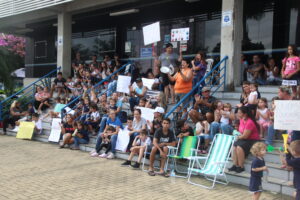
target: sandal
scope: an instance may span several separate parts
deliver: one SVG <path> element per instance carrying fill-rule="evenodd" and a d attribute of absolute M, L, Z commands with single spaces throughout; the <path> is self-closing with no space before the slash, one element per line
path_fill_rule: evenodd
<path fill-rule="evenodd" d="M 154 171 L 150 171 L 149 170 L 148 175 L 153 176 L 155 176 L 156 175 Z"/>
<path fill-rule="evenodd" d="M 170 175 L 165 172 L 161 172 L 157 173 L 158 175 L 168 178 Z"/>

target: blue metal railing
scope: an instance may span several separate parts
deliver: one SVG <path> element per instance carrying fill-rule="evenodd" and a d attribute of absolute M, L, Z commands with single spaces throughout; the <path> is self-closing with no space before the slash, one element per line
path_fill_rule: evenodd
<path fill-rule="evenodd" d="M 124 69 L 125 69 L 128 64 L 132 64 L 132 62 L 128 61 L 128 63 L 124 64 L 122 67 L 115 71 L 110 75 L 93 86 L 95 88 L 99 87 L 100 86 L 105 82 L 110 80 L 112 76 L 113 76 Z M 78 101 L 79 101 L 80 97 L 81 99 L 83 95 L 84 94 L 80 95 L 75 98 L 67 104 L 61 109 L 61 117 L 63 118 L 65 114 L 65 108 L 69 107 L 73 104 L 74 104 Z M 90 88 L 89 90 L 87 90 L 86 94 L 89 94 L 91 90 Z M 75 105 L 72 110 L 73 110 L 79 105 Z M 100 93 L 103 94 L 103 93 L 104 92 Z"/>
<path fill-rule="evenodd" d="M 11 101 L 11 100 L 16 98 L 19 99 L 23 98 L 27 98 L 28 102 L 25 103 L 28 103 L 34 101 L 36 86 L 41 86 L 39 85 L 50 87 L 51 85 L 51 79 L 61 68 L 62 67 L 57 67 L 57 68 L 51 71 L 42 77 L 25 87 L 12 95 L 8 97 L 4 100 L 0 102 L 0 121 L 2 121 L 4 116 L 4 115 L 9 114 L 9 108 L 12 102 Z"/>
<path fill-rule="evenodd" d="M 225 86 L 226 80 L 226 72 L 227 62 L 228 56 L 225 56 L 221 61 L 212 68 L 210 72 L 206 73 L 204 77 L 193 87 L 191 91 L 184 96 L 165 116 L 165 117 L 169 117 L 186 99 L 190 98 L 189 101 L 184 105 L 183 106 L 180 112 L 182 112 L 183 109 L 187 108 L 190 103 L 193 99 L 189 97 L 191 97 L 195 92 L 195 91 L 199 89 L 200 85 L 206 85 L 206 87 L 214 88 L 214 89 L 211 94 L 212 95 L 220 89 L 220 87 Z M 225 66 L 221 67 L 221 65 L 223 62 Z M 209 77 L 209 81 L 206 82 L 206 81 Z M 222 71 L 224 71 L 222 75 L 221 74 Z"/>

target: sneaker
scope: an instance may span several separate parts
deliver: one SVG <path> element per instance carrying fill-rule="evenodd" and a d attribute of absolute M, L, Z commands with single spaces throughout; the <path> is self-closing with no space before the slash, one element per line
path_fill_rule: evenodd
<path fill-rule="evenodd" d="M 104 153 L 98 156 L 101 158 L 107 158 L 108 156 L 109 155 Z"/>
<path fill-rule="evenodd" d="M 245 171 L 245 169 L 241 167 L 236 167 L 235 173 L 236 171 L 236 173 L 240 173 L 244 171 Z"/>
<path fill-rule="evenodd" d="M 229 171 L 236 171 L 237 167 L 238 166 L 233 165 L 232 167 L 227 170 Z"/>
<path fill-rule="evenodd" d="M 91 156 L 92 157 L 96 157 L 100 155 L 96 152 L 94 152 L 90 154 Z"/>
<path fill-rule="evenodd" d="M 115 157 L 113 153 L 109 153 L 109 156 L 108 154 L 107 159 L 114 159 L 114 157 Z"/>
<path fill-rule="evenodd" d="M 137 162 L 133 165 L 130 166 L 134 169 L 139 169 L 140 167 L 140 163 Z"/>
<path fill-rule="evenodd" d="M 131 165 L 131 161 L 127 160 L 120 165 L 122 166 L 130 166 Z"/>

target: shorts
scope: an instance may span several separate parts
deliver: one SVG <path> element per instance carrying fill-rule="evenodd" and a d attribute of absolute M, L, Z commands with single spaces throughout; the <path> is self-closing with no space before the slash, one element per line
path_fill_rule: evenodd
<path fill-rule="evenodd" d="M 256 193 L 257 192 L 262 192 L 262 182 L 261 177 L 259 177 L 251 176 L 250 178 L 249 191 L 252 192 Z"/>
<path fill-rule="evenodd" d="M 259 125 L 260 125 L 265 129 L 267 129 L 269 127 L 270 123 L 269 121 L 260 120 L 258 121 L 257 121 Z"/>
<path fill-rule="evenodd" d="M 247 157 L 249 153 L 252 146 L 257 142 L 259 141 L 257 140 L 237 140 L 234 144 L 235 147 L 239 146 L 244 150 L 245 156 L 246 157 Z"/>
<path fill-rule="evenodd" d="M 297 85 L 299 85 L 300 83 L 300 78 L 299 74 L 296 74 L 291 77 L 292 78 L 286 79 L 282 79 L 285 80 L 296 80 L 297 81 Z"/>
<path fill-rule="evenodd" d="M 162 84 L 164 87 L 169 85 L 170 83 L 170 81 L 168 77 L 168 74 L 161 73 L 163 74 L 161 74 L 162 80 Z"/>

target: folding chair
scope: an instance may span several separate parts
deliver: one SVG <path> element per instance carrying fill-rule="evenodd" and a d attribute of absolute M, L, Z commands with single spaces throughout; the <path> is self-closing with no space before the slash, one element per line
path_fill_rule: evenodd
<path fill-rule="evenodd" d="M 228 135 L 222 134 L 216 134 L 211 145 L 209 152 L 207 157 L 194 156 L 193 161 L 188 173 L 188 183 L 210 189 L 214 188 L 216 182 L 227 185 L 228 183 L 226 175 L 224 171 L 227 163 L 235 140 L 235 136 Z M 192 173 L 203 174 L 206 179 L 213 182 L 211 186 L 207 186 L 200 184 L 195 183 L 191 181 L 191 177 Z M 201 166 L 201 161 L 205 161 L 204 166 Z M 216 179 L 222 177 L 225 181 L 218 180 Z M 201 168 L 196 168 L 195 165 L 196 165 Z"/>
<path fill-rule="evenodd" d="M 181 141 L 181 138 L 178 142 L 177 147 L 169 147 L 168 146 L 169 150 L 166 163 L 165 170 L 169 169 L 168 168 L 169 159 L 171 159 L 172 167 L 171 165 L 171 170 L 173 170 L 180 173 L 186 173 L 187 175 L 185 176 L 179 176 L 175 174 L 176 177 L 186 178 L 188 177 L 188 170 L 186 171 L 180 171 L 177 166 L 177 160 L 180 159 L 184 159 L 189 161 L 189 165 L 187 169 L 191 167 L 191 165 L 192 157 L 197 155 L 197 152 L 200 141 L 197 136 L 185 136 Z"/>

